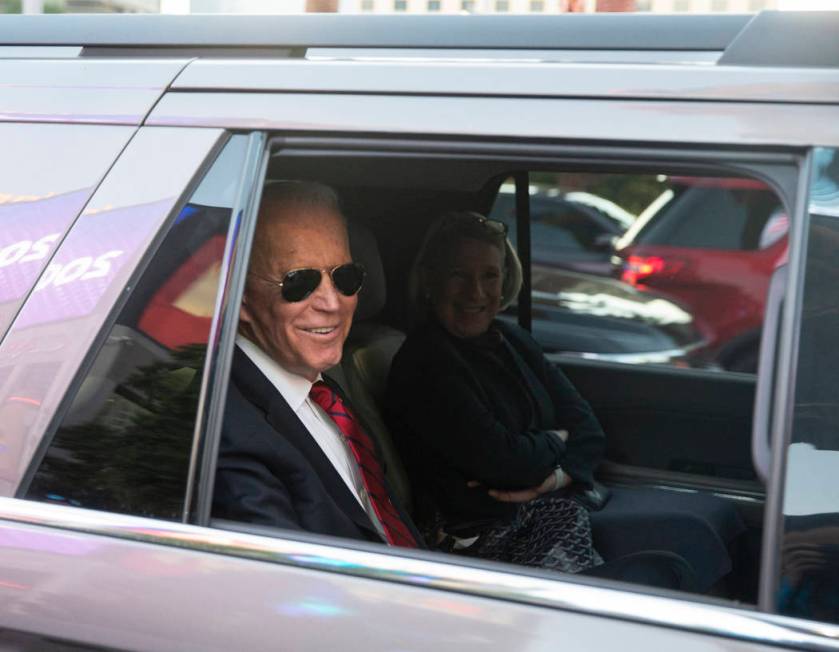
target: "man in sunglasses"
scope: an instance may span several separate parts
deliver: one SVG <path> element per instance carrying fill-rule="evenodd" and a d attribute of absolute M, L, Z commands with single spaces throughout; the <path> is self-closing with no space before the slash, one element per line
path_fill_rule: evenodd
<path fill-rule="evenodd" d="M 364 276 L 363 268 L 351 260 L 346 225 L 333 190 L 319 183 L 283 182 L 265 187 L 240 314 L 240 321 L 218 460 L 213 507 L 214 517 L 297 530 L 383 542 L 408 547 L 419 547 L 419 535 L 387 487 L 377 450 L 338 389 L 321 374 L 341 360 L 343 345 L 348 334 Z"/>

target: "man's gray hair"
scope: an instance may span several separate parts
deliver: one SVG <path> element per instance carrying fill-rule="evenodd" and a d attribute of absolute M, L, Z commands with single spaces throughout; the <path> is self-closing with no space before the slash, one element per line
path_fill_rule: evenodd
<path fill-rule="evenodd" d="M 262 198 L 262 206 L 269 204 L 276 206 L 293 206 L 303 208 L 318 208 L 330 211 L 344 218 L 337 193 L 330 187 L 322 183 L 309 181 L 284 180 L 267 183 L 263 189 Z"/>

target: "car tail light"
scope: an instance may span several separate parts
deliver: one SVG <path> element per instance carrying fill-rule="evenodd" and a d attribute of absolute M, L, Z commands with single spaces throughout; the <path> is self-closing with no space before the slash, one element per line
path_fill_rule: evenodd
<path fill-rule="evenodd" d="M 629 255 L 625 261 L 621 275 L 621 280 L 632 285 L 642 284 L 652 277 L 663 278 L 674 276 L 683 266 L 683 262 L 658 256 L 647 256 Z"/>

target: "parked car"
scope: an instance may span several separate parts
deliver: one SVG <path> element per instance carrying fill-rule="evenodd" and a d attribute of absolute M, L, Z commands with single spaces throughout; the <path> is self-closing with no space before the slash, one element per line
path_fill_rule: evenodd
<path fill-rule="evenodd" d="M 688 308 L 707 342 L 710 357 L 727 369 L 755 372 L 759 339 L 770 277 L 787 252 L 789 217 L 778 196 L 766 183 L 754 179 L 674 176 L 669 179 L 669 186 L 616 243 L 613 264 L 620 279 L 642 290 L 664 293 Z"/>
<path fill-rule="evenodd" d="M 532 228 L 532 257 L 534 262 L 581 272 L 608 276 L 612 270 L 610 258 L 613 243 L 632 223 L 634 216 L 608 200 L 586 192 L 572 192 L 564 195 L 543 193 L 536 193 L 530 196 L 530 217 Z M 507 224 L 514 242 L 516 216 L 514 192 L 503 186 L 496 198 L 489 216 Z"/>
<path fill-rule="evenodd" d="M 702 650 L 836 649 L 839 638 L 836 482 L 839 418 L 839 292 L 839 203 L 837 14 L 764 13 L 751 16 L 362 17 L 0 16 L 0 466 L 0 648 L 25 650 L 435 649 Z M 413 551 L 211 518 L 214 473 L 240 305 L 262 187 L 275 179 L 315 179 L 337 188 L 350 223 L 365 227 L 378 245 L 380 269 L 371 265 L 353 330 L 382 334 L 397 347 L 410 323 L 404 288 L 410 262 L 429 224 L 445 209 L 490 211 L 503 179 L 518 177 L 521 206 L 530 201 L 528 177 L 546 170 L 748 179 L 767 184 L 789 213 L 788 260 L 769 273 L 755 374 L 687 367 L 678 359 L 589 358 L 580 350 L 552 356 L 591 405 L 607 434 L 607 461 L 597 474 L 603 483 L 715 495 L 735 506 L 748 526 L 725 583 L 710 597 L 554 573 L 424 550 Z M 574 305 L 593 332 L 607 333 L 615 311 L 628 310 L 665 322 L 674 345 L 692 341 L 697 318 L 679 302 L 612 278 L 595 283 L 575 269 L 559 287 L 542 275 L 538 224 L 522 214 L 515 223 L 525 280 L 514 317 L 546 344 L 568 335 L 567 308 Z M 347 374 L 349 391 L 376 395 L 386 359 L 367 376 Z"/>
<path fill-rule="evenodd" d="M 671 299 L 653 292 L 642 292 L 623 282 L 590 274 L 578 273 L 534 264 L 532 268 L 531 294 L 532 298 L 532 331 L 543 347 L 549 358 L 560 360 L 574 355 L 586 359 L 641 364 L 671 364 L 679 366 L 705 367 L 712 363 L 702 357 L 706 344 L 690 313 Z M 513 308 L 511 317 L 518 315 Z"/>

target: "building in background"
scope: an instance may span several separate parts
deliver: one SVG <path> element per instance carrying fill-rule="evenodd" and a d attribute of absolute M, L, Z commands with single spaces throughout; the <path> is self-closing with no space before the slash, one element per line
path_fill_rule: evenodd
<path fill-rule="evenodd" d="M 594 12 L 598 2 L 603 2 L 603 0 L 339 0 L 339 12 L 344 13 L 458 13 L 477 14 L 500 13 L 554 13 L 577 12 Z"/>
<path fill-rule="evenodd" d="M 839 9 L 839 0 L 0 0 L 0 13 L 93 13 L 242 14 L 293 14 L 307 12 L 365 13 L 388 14 L 433 14 L 437 13 L 488 14 L 538 14 L 616 12 L 687 13 L 752 13 L 769 9 L 788 10 Z"/>
<path fill-rule="evenodd" d="M 634 0 L 635 11 L 648 11 L 656 13 L 752 13 L 769 9 L 778 9 L 778 0 Z"/>
<path fill-rule="evenodd" d="M 230 14 L 259 14 L 263 15 L 292 14 L 305 12 L 307 8 L 306 0 L 160 0 L 161 8 L 161 13 L 174 14 L 198 14 L 202 13 L 215 14 L 221 13 Z"/>
<path fill-rule="evenodd" d="M 0 0 L 0 13 L 26 13 L 30 14 L 51 13 L 159 13 L 161 9 L 161 0 Z"/>
<path fill-rule="evenodd" d="M 709 13 L 748 13 L 777 8 L 780 0 L 338 0 L 338 11 L 344 13 L 409 13 L 413 14 L 448 13 L 467 13 L 480 14 L 503 13 L 532 14 L 537 13 L 602 12 Z M 826 0 L 814 0 L 821 3 Z"/>

